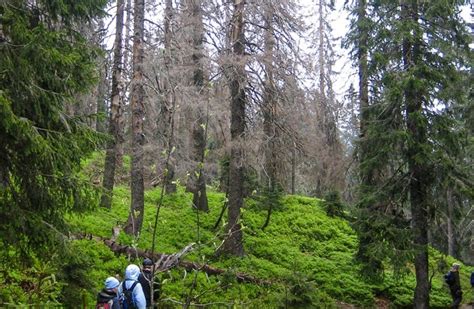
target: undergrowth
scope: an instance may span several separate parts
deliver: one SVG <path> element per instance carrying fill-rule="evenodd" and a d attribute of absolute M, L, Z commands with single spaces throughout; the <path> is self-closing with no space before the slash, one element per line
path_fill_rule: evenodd
<path fill-rule="evenodd" d="M 242 211 L 242 222 L 246 254 L 244 258 L 226 257 L 217 257 L 213 254 L 222 241 L 224 221 L 216 232 L 213 228 L 225 199 L 224 194 L 208 190 L 210 213 L 198 213 L 191 208 L 192 196 L 179 186 L 177 193 L 165 196 L 159 215 L 156 251 L 163 253 L 175 253 L 193 241 L 197 248 L 185 258 L 226 270 L 223 276 L 209 276 L 202 272 L 190 272 L 177 268 L 158 276 L 161 286 L 160 306 L 164 308 L 181 306 L 187 300 L 194 304 L 206 304 L 210 307 L 265 308 L 336 308 L 337 301 L 352 304 L 362 308 L 372 308 L 377 297 L 388 299 L 394 307 L 411 307 L 415 282 L 413 273 L 399 277 L 390 272 L 385 273 L 383 282 L 369 282 L 360 273 L 361 267 L 353 261 L 358 245 L 356 234 L 345 219 L 328 216 L 320 200 L 301 196 L 284 196 L 278 208 L 273 211 L 269 226 L 263 232 L 261 227 L 266 218 L 266 211 L 259 199 L 248 198 Z M 106 277 L 112 275 L 121 276 L 128 262 L 141 263 L 132 257 L 118 256 L 113 253 L 103 244 L 89 240 L 76 240 L 71 243 L 70 250 L 57 264 L 40 264 L 36 258 L 34 264 L 27 266 L 14 263 L 15 249 L 2 250 L 0 272 L 0 303 L 44 303 L 71 306 L 80 303 L 86 303 L 91 306 Z M 112 228 L 123 224 L 127 219 L 130 202 L 128 187 L 116 187 L 111 210 L 99 208 L 93 212 L 69 216 L 68 220 L 73 233 L 111 237 Z M 432 282 L 431 308 L 445 308 L 450 302 L 449 290 L 442 280 L 443 274 L 455 260 L 430 249 L 430 271 L 434 274 Z M 146 191 L 145 198 L 145 216 L 141 235 L 136 239 L 121 232 L 118 238 L 118 243 L 151 250 L 152 230 L 160 195 L 160 188 Z M 464 266 L 461 270 L 465 299 L 472 298 L 467 276 L 474 269 Z M 236 281 L 236 271 L 264 280 L 266 284 L 241 283 Z M 198 240 L 197 219 L 198 215 L 200 223 Z"/>

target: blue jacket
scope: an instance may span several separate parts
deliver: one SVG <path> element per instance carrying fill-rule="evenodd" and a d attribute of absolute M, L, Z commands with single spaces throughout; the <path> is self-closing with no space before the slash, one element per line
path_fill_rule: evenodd
<path fill-rule="evenodd" d="M 119 295 L 123 295 L 124 285 L 128 290 L 137 280 L 138 283 L 138 278 L 140 271 L 139 266 L 132 264 L 127 267 L 125 273 L 125 279 L 120 285 L 118 291 L 119 291 Z M 141 284 L 137 283 L 135 287 L 132 292 L 132 300 L 135 305 L 138 309 L 146 309 L 146 301 L 144 293 Z"/>

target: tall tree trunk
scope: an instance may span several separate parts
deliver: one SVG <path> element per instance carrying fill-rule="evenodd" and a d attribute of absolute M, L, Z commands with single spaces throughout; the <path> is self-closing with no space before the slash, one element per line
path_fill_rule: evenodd
<path fill-rule="evenodd" d="M 144 149 L 143 151 L 144 139 L 143 123 L 144 113 L 144 98 L 145 96 L 143 71 L 144 49 L 143 43 L 144 37 L 144 19 L 145 5 L 144 0 L 134 0 L 134 25 L 133 48 L 133 72 L 131 96 L 132 122 L 132 152 L 131 175 L 131 206 L 129 216 L 124 231 L 128 234 L 137 236 L 141 229 L 144 215 L 144 192 L 143 161 Z"/>
<path fill-rule="evenodd" d="M 273 62 L 273 52 L 275 41 L 272 22 L 273 14 L 273 9 L 271 4 L 268 4 L 265 8 L 265 24 L 264 47 L 265 48 L 263 61 L 265 70 L 264 90 L 263 99 L 263 125 L 265 142 L 265 163 L 264 163 L 267 179 L 267 189 L 272 192 L 276 187 L 276 159 L 275 142 L 276 144 L 277 135 L 275 123 L 275 110 L 276 112 L 275 91 L 274 71 Z"/>
<path fill-rule="evenodd" d="M 420 77 L 415 68 L 421 64 L 420 53 L 420 35 L 418 29 L 414 29 L 410 36 L 404 38 L 402 45 L 404 68 L 407 75 L 411 75 L 411 79 L 404 90 L 407 127 L 410 138 L 407 149 L 408 168 L 410 177 L 409 184 L 410 201 L 412 217 L 412 227 L 415 250 L 415 260 L 416 286 L 414 296 L 414 307 L 422 309 L 429 308 L 429 290 L 430 286 L 429 282 L 428 263 L 428 206 L 427 199 L 428 195 L 427 186 L 428 181 L 427 177 L 426 156 L 424 147 L 427 142 L 426 131 L 425 127 L 423 123 L 422 104 L 423 96 L 422 89 L 418 86 Z M 418 22 L 418 9 L 416 0 L 403 0 L 401 4 L 402 21 L 416 25 Z"/>
<path fill-rule="evenodd" d="M 455 255 L 455 247 L 454 226 L 453 220 L 454 212 L 454 204 L 453 193 L 451 188 L 447 188 L 447 226 L 448 254 L 454 257 Z"/>
<path fill-rule="evenodd" d="M 273 26 L 273 4 L 269 3 L 265 7 L 264 59 L 263 60 L 265 71 L 265 75 L 263 101 L 263 123 L 265 150 L 265 161 L 264 163 L 266 175 L 266 188 L 268 192 L 267 196 L 268 200 L 267 202 L 268 208 L 266 219 L 262 227 L 263 230 L 268 226 L 275 201 L 276 196 L 276 191 L 279 190 L 277 182 L 277 156 L 276 145 L 278 141 L 278 132 L 275 124 L 277 107 L 276 96 L 276 90 L 274 78 L 274 50 L 275 40 Z"/>
<path fill-rule="evenodd" d="M 243 237 L 240 221 L 240 210 L 243 205 L 244 184 L 243 153 L 243 148 L 242 143 L 244 138 L 245 126 L 245 108 L 246 104 L 245 85 L 245 69 L 243 64 L 244 50 L 244 21 L 243 17 L 244 7 L 244 0 L 234 0 L 234 9 L 232 19 L 231 39 L 234 62 L 230 67 L 228 72 L 229 84 L 231 95 L 231 147 L 229 172 L 229 176 L 232 181 L 229 190 L 228 215 L 227 234 L 221 247 L 221 251 L 237 256 L 244 256 Z"/>
<path fill-rule="evenodd" d="M 318 32 L 319 38 L 318 57 L 319 79 L 319 94 L 321 102 L 321 108 L 323 115 L 320 117 L 326 121 L 327 121 L 325 113 L 327 108 L 326 85 L 325 80 L 326 82 L 326 77 L 325 68 L 326 66 L 324 54 L 325 49 L 324 42 L 325 41 L 324 36 L 325 27 L 324 24 L 324 17 L 323 0 L 319 0 L 318 5 Z"/>
<path fill-rule="evenodd" d="M 358 0 L 358 15 L 357 26 L 359 34 L 358 43 L 358 49 L 357 53 L 358 63 L 359 87 L 360 125 L 360 138 L 364 138 L 366 134 L 368 119 L 369 96 L 368 89 L 368 49 L 367 45 L 368 43 L 368 30 L 366 13 L 367 7 L 366 0 Z M 364 181 L 365 176 L 363 178 Z"/>
<path fill-rule="evenodd" d="M 327 145 L 332 148 L 336 146 L 337 140 L 335 123 L 332 114 L 330 103 L 329 93 L 327 93 L 326 89 L 329 83 L 326 81 L 329 81 L 328 75 L 330 74 L 329 70 L 326 70 L 327 66 L 326 56 L 325 52 L 327 48 L 325 34 L 327 32 L 325 22 L 325 8 L 326 4 L 325 0 L 319 0 L 318 7 L 318 33 L 319 37 L 318 56 L 319 80 L 319 116 L 318 123 L 322 131 L 325 134 Z"/>
<path fill-rule="evenodd" d="M 163 85 L 165 95 L 161 107 L 161 113 L 163 121 L 161 121 L 160 130 L 162 134 L 164 143 L 163 144 L 170 158 L 165 163 L 165 169 L 162 181 L 165 183 L 165 193 L 172 193 L 176 192 L 176 184 L 174 183 L 175 173 L 175 166 L 172 151 L 173 147 L 174 123 L 173 119 L 174 115 L 174 96 L 170 80 L 171 78 L 170 72 L 172 61 L 172 45 L 171 47 L 172 31 L 171 24 L 173 17 L 173 13 L 172 0 L 166 0 L 165 4 L 164 29 L 164 62 L 166 73 L 164 78 Z"/>
<path fill-rule="evenodd" d="M 293 142 L 292 154 L 291 161 L 291 193 L 293 196 L 296 192 L 295 190 L 296 176 L 296 144 L 297 143 Z"/>
<path fill-rule="evenodd" d="M 367 0 L 358 0 L 358 14 L 357 27 L 359 35 L 358 40 L 357 54 L 358 64 L 359 86 L 359 107 L 360 121 L 359 125 L 360 127 L 359 136 L 362 141 L 365 138 L 367 133 L 367 126 L 369 122 L 369 106 L 368 71 L 368 29 L 366 13 L 367 14 Z M 372 172 L 365 169 L 360 169 L 360 178 L 363 185 L 368 187 L 373 185 Z M 359 149 L 359 162 L 363 161 L 367 152 L 366 147 L 370 147 L 368 143 L 362 143 Z"/>
<path fill-rule="evenodd" d="M 124 0 L 117 0 L 116 29 L 114 47 L 114 54 L 112 72 L 111 102 L 109 124 L 109 134 L 113 137 L 108 143 L 105 159 L 103 185 L 104 191 L 101 197 L 101 206 L 107 208 L 111 208 L 112 193 L 113 191 L 116 167 L 117 149 L 122 142 L 121 124 L 120 122 L 122 111 L 122 100 L 121 95 L 123 94 L 122 89 L 122 44 L 123 40 L 122 36 L 124 11 Z"/>
<path fill-rule="evenodd" d="M 96 109 L 96 113 L 102 117 L 96 117 L 95 127 L 96 131 L 104 133 L 107 129 L 103 115 L 105 115 L 107 111 L 107 103 L 106 99 L 108 88 L 108 82 L 107 73 L 108 59 L 103 57 L 99 63 L 99 82 L 97 86 Z M 106 28 L 105 27 L 103 19 L 100 19 L 98 25 L 101 33 L 103 33 L 102 29 Z M 102 34 L 97 43 L 103 46 L 104 38 Z"/>
<path fill-rule="evenodd" d="M 107 127 L 105 123 L 104 115 L 106 115 L 107 111 L 107 102 L 106 98 L 108 90 L 107 83 L 107 70 L 106 59 L 104 62 L 100 64 L 99 81 L 97 88 L 96 107 L 96 112 L 98 116 L 95 121 L 95 127 L 96 131 L 103 133 L 107 132 Z"/>
<path fill-rule="evenodd" d="M 126 86 L 131 79 L 131 68 L 129 59 L 131 54 L 130 43 L 130 31 L 132 20 L 132 0 L 126 0 L 125 11 L 126 15 L 125 26 L 126 24 L 125 31 L 124 40 L 122 74 L 122 94 L 121 99 L 122 107 L 119 119 L 118 118 L 119 127 L 121 131 L 121 138 L 120 143 L 116 144 L 116 169 L 120 169 L 123 165 L 124 147 L 124 143 L 123 132 L 125 127 L 126 121 L 124 115 L 129 113 L 131 111 L 129 109 L 130 95 L 127 96 L 128 90 Z"/>
<path fill-rule="evenodd" d="M 198 163 L 194 174 L 192 172 L 190 179 L 193 183 L 192 187 L 193 197 L 193 204 L 198 210 L 209 211 L 207 197 L 205 176 L 203 172 L 203 167 L 205 155 L 207 124 L 206 116 L 204 111 L 207 100 L 207 92 L 204 83 L 205 79 L 202 61 L 204 55 L 203 44 L 204 30 L 202 18 L 201 0 L 189 0 L 189 7 L 191 11 L 191 18 L 193 26 L 193 50 L 192 59 L 194 63 L 193 83 L 201 101 L 197 103 L 197 117 L 194 123 L 192 136 L 193 138 L 193 160 Z"/>

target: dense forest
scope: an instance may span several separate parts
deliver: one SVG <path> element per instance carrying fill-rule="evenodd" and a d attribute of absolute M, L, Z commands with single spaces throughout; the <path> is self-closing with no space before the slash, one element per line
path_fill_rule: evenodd
<path fill-rule="evenodd" d="M 464 304 L 474 303 L 474 290 L 468 279 L 474 269 L 474 107 L 473 70 L 474 6 L 469 0 L 338 0 L 225 0 L 4 0 L 0 2 L 0 298 L 0 307 L 95 307 L 96 296 L 110 275 L 122 280 L 127 264 L 141 265 L 144 258 L 152 259 L 156 293 L 151 300 L 159 308 L 447 308 L 452 301 L 449 288 L 443 278 L 453 263 L 458 263 Z"/>

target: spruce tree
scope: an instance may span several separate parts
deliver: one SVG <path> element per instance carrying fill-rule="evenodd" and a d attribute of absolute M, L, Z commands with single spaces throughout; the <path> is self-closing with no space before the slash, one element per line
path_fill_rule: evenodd
<path fill-rule="evenodd" d="M 413 303 L 416 308 L 429 308 L 428 227 L 437 208 L 435 187 L 436 171 L 444 170 L 447 176 L 460 182 L 465 182 L 467 178 L 454 150 L 462 148 L 454 113 L 449 111 L 466 104 L 468 89 L 462 85 L 468 70 L 472 65 L 472 52 L 469 48 L 469 37 L 459 12 L 464 1 L 432 1 L 419 3 L 413 0 L 400 2 L 386 1 L 367 1 L 368 20 L 379 20 L 370 29 L 370 39 L 367 43 L 370 101 L 369 114 L 363 115 L 364 131 L 359 146 L 361 178 L 358 219 L 355 225 L 361 236 L 359 258 L 372 266 L 370 271 L 382 270 L 384 258 L 390 259 L 395 268 L 400 270 L 410 262 L 415 264 L 417 284 Z M 361 42 L 354 24 L 352 38 L 355 45 Z M 457 147 L 444 148 L 446 139 L 450 141 Z"/>
<path fill-rule="evenodd" d="M 89 183 L 78 177 L 81 160 L 97 147 L 99 136 L 79 118 L 70 118 L 65 112 L 67 105 L 74 104 L 77 94 L 86 92 L 96 81 L 96 69 L 93 64 L 98 54 L 77 30 L 74 26 L 89 21 L 95 16 L 102 13 L 102 7 L 106 4 L 105 0 L 91 2 L 87 0 L 37 1 L 13 0 L 0 4 L 0 147 L 0 236 L 5 245 L 13 245 L 22 252 L 27 254 L 31 248 L 50 252 L 54 243 L 65 231 L 64 214 L 73 211 L 80 211 L 96 205 L 92 198 L 96 196 Z"/>

